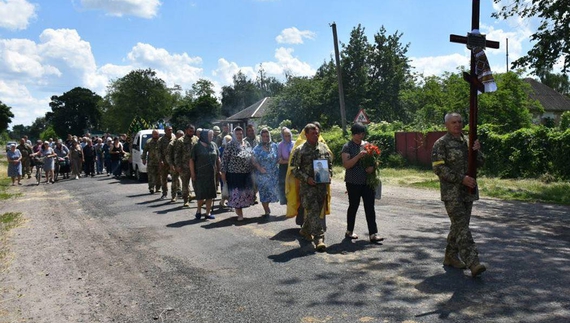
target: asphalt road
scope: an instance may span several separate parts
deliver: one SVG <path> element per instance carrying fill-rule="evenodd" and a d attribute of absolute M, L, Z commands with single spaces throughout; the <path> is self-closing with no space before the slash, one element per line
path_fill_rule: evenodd
<path fill-rule="evenodd" d="M 184 210 L 180 201 L 174 204 L 159 199 L 159 194 L 149 195 L 145 184 L 126 179 L 120 181 L 104 176 L 35 186 L 28 179 L 20 189 L 25 195 L 1 204 L 3 211 L 21 211 L 28 222 L 14 230 L 10 242 L 11 255 L 0 277 L 0 322 L 442 322 L 566 322 L 570 320 L 570 207 L 483 199 L 475 203 L 471 226 L 481 259 L 488 269 L 481 277 L 473 279 L 468 271 L 444 268 L 441 264 L 449 222 L 437 192 L 389 186 L 384 187 L 383 198 L 375 204 L 380 233 L 386 239 L 382 245 L 369 244 L 362 206 L 357 217 L 356 232 L 361 238 L 352 242 L 344 239 L 347 200 L 342 182 L 333 182 L 332 215 L 327 218 L 326 253 L 316 253 L 310 243 L 301 239 L 295 221 L 284 217 L 285 207 L 274 203 L 270 220 L 261 219 L 262 208 L 259 204 L 245 210 L 246 223 L 238 225 L 233 212 L 216 208 L 216 220 L 194 220 L 195 204 Z"/>

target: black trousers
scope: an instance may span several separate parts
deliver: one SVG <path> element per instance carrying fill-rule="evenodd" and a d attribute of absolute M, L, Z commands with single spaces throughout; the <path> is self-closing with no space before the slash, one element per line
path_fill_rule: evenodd
<path fill-rule="evenodd" d="M 346 185 L 349 201 L 349 206 L 347 212 L 347 231 L 354 231 L 356 216 L 360 203 L 360 199 L 363 198 L 365 214 L 369 233 L 371 235 L 378 232 L 376 221 L 375 208 L 374 210 L 375 195 L 375 191 L 365 184 L 361 185 L 357 184 L 346 183 Z"/>
<path fill-rule="evenodd" d="M 86 175 L 94 175 L 95 171 L 95 160 L 92 158 L 85 158 L 84 167 L 84 171 Z"/>

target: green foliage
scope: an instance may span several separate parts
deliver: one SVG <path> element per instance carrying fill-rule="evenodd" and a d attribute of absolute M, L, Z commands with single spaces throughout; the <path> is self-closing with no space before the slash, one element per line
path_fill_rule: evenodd
<path fill-rule="evenodd" d="M 523 128 L 530 127 L 532 119 L 531 111 L 542 113 L 544 110 L 538 101 L 534 101 L 529 98 L 529 94 L 531 90 L 530 85 L 523 80 L 515 73 L 509 72 L 495 75 L 498 89 L 496 92 L 480 94 L 479 97 L 478 121 L 482 124 L 492 124 L 500 126 L 497 130 L 507 133 Z"/>
<path fill-rule="evenodd" d="M 562 113 L 560 119 L 559 129 L 563 131 L 569 129 L 570 129 L 570 111 L 566 111 Z"/>
<path fill-rule="evenodd" d="M 132 71 L 127 75 L 112 82 L 109 86 L 105 101 L 102 105 L 103 109 L 103 130 L 115 132 L 125 132 L 136 115 L 142 116 L 152 124 L 171 115 L 174 98 L 170 89 L 166 87 L 166 83 L 161 79 L 156 76 L 156 72 L 150 69 Z"/>
<path fill-rule="evenodd" d="M 55 138 L 65 138 L 67 137 L 60 136 L 58 137 L 58 135 L 55 131 L 53 126 L 51 125 L 49 125 L 40 135 L 40 139 L 44 141 L 49 140 L 47 139 L 51 138 L 55 140 L 57 139 Z"/>
<path fill-rule="evenodd" d="M 382 165 L 386 165 L 394 163 L 401 164 L 401 160 L 397 161 L 391 156 L 396 154 L 395 151 L 395 139 L 393 131 L 381 132 L 383 131 L 376 131 L 381 127 L 375 126 L 369 126 L 367 132 L 367 136 L 365 140 L 372 143 L 380 148 L 381 152 L 381 159 Z M 335 157 L 333 163 L 337 165 L 342 165 L 341 154 L 342 148 L 351 138 L 350 134 L 345 136 L 340 127 L 335 125 L 328 130 L 320 133 Z M 387 127 L 385 123 L 383 126 Z"/>
<path fill-rule="evenodd" d="M 235 75 L 233 77 L 233 86 L 222 86 L 221 114 L 224 116 L 230 116 L 242 110 L 263 98 L 263 94 L 253 81 L 240 71 Z"/>
<path fill-rule="evenodd" d="M 570 164 L 567 160 L 567 156 L 565 152 L 570 151 L 570 129 L 563 132 L 542 126 L 522 129 L 508 134 L 497 134 L 484 125 L 479 128 L 479 138 L 483 144 L 483 148 L 486 158 L 485 164 L 481 170 L 482 174 L 489 176 L 498 176 L 502 178 L 544 178 L 552 176 L 557 179 L 564 180 L 570 179 Z"/>
<path fill-rule="evenodd" d="M 49 123 L 46 119 L 45 117 L 38 117 L 32 124 L 29 129 L 29 131 L 28 135 L 31 141 L 32 140 L 39 139 L 42 132 L 45 131 L 50 124 Z"/>
<path fill-rule="evenodd" d="M 496 18 L 501 18 L 505 19 L 513 16 L 523 18 L 539 17 L 540 21 L 540 25 L 535 33 L 530 36 L 530 41 L 534 44 L 532 49 L 524 56 L 513 62 L 513 66 L 529 67 L 539 73 L 540 71 L 549 70 L 557 63 L 560 58 L 563 63 L 563 74 L 570 68 L 570 8 L 568 0 L 534 0 L 530 1 L 526 0 L 518 0 L 508 1 L 505 6 L 505 1 L 499 0 L 494 0 L 495 3 L 502 6 L 499 12 L 492 14 Z"/>
<path fill-rule="evenodd" d="M 0 102 L 0 132 L 7 130 L 8 126 L 11 122 L 14 115 L 11 111 L 11 107 L 8 106 L 1 101 Z"/>
<path fill-rule="evenodd" d="M 54 137 L 66 138 L 67 134 L 77 135 L 81 135 L 86 131 L 98 128 L 101 122 L 102 115 L 100 105 L 102 98 L 94 92 L 85 88 L 77 87 L 59 96 L 52 96 L 49 104 L 52 110 L 45 115 L 48 122 L 57 135 Z"/>

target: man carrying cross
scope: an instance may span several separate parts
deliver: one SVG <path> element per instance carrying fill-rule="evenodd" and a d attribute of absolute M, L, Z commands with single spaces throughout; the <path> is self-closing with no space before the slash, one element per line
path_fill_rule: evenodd
<path fill-rule="evenodd" d="M 499 42 L 486 40 L 485 36 L 479 32 L 480 0 L 472 0 L 472 21 L 471 32 L 465 37 L 457 35 L 450 35 L 450 41 L 465 44 L 471 51 L 471 64 L 470 73 L 464 73 L 464 78 L 470 85 L 469 137 L 468 142 L 462 132 L 463 126 L 461 115 L 457 113 L 450 113 L 445 116 L 445 123 L 448 133 L 436 141 L 433 148 L 431 157 L 433 169 L 440 179 L 441 198 L 445 205 L 451 224 L 443 265 L 462 269 L 469 268 L 473 278 L 487 270 L 485 266 L 479 263 L 478 252 L 469 227 L 473 202 L 478 199 L 478 192 L 476 178 L 476 170 L 483 162 L 483 156 L 480 150 L 480 142 L 476 140 L 477 132 L 477 93 L 491 92 L 497 89 L 484 51 L 485 47 L 499 48 Z"/>

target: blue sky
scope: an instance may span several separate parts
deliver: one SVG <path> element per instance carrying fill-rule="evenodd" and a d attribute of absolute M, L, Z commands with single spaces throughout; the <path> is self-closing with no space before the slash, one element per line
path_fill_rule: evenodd
<path fill-rule="evenodd" d="M 333 54 L 332 32 L 329 24 L 336 21 L 339 41 L 347 43 L 351 29 L 360 24 L 365 28 L 370 42 L 383 25 L 389 34 L 403 33 L 402 42 L 410 44 L 408 54 L 415 71 L 429 75 L 436 75 L 468 65 L 468 53 L 464 45 L 449 43 L 449 33 L 466 35 L 471 26 L 471 0 L 465 0 L 251 0 L 0 0 L 0 101 L 10 106 L 15 115 L 11 125 L 20 124 L 28 125 L 49 110 L 50 96 L 62 94 L 77 86 L 86 87 L 104 97 L 108 83 L 135 69 L 152 68 L 170 86 L 179 85 L 185 90 L 200 78 L 211 80 L 218 91 L 222 86 L 231 84 L 231 77 L 240 70 L 254 79 L 261 63 L 268 75 L 282 79 L 285 72 L 300 76 L 313 74 L 317 68 Z M 505 41 L 508 37 L 510 62 L 530 50 L 528 38 L 536 28 L 536 22 L 514 18 L 500 22 L 490 17 L 498 7 L 491 0 L 481 0 L 481 30 L 490 39 L 500 41 L 501 50 L 487 49 L 493 71 L 506 71 Z"/>

